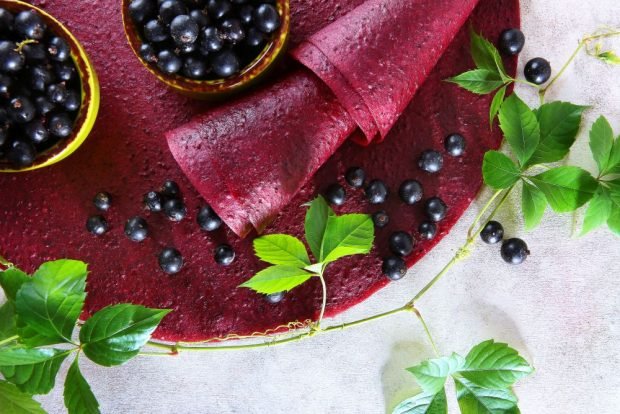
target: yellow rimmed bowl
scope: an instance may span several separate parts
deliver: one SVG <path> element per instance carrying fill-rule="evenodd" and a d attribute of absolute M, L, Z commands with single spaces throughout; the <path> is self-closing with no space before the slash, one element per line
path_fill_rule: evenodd
<path fill-rule="evenodd" d="M 30 4 L 16 0 L 0 0 L 0 6 L 14 13 L 26 10 L 35 10 L 41 15 L 50 30 L 55 34 L 62 37 L 69 43 L 72 58 L 75 63 L 81 83 L 82 96 L 80 109 L 74 123 L 73 133 L 42 153 L 38 154 L 34 164 L 27 167 L 16 169 L 7 161 L 0 160 L 0 172 L 21 172 L 34 170 L 46 167 L 56 163 L 66 158 L 78 149 L 88 136 L 92 129 L 96 119 L 100 102 L 100 93 L 98 80 L 94 69 L 86 53 L 80 43 L 62 23 L 46 12 Z"/>
<path fill-rule="evenodd" d="M 129 13 L 129 6 L 132 0 L 121 0 L 123 24 L 128 41 L 134 53 L 143 65 L 159 80 L 174 90 L 192 98 L 205 99 L 212 99 L 229 95 L 254 84 L 263 77 L 283 53 L 287 45 L 290 29 L 290 0 L 276 0 L 275 6 L 280 16 L 281 24 L 278 30 L 272 34 L 272 38 L 254 60 L 247 65 L 237 74 L 226 79 L 198 80 L 191 79 L 175 74 L 171 75 L 163 73 L 140 56 L 139 50 L 143 40 Z"/>

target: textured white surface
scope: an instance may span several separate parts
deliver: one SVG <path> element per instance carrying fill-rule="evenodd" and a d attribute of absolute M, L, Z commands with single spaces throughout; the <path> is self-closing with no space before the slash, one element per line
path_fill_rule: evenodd
<path fill-rule="evenodd" d="M 620 409 L 620 240 L 601 230 L 581 239 L 569 239 L 572 217 L 547 214 L 543 227 L 525 235 L 514 208 L 508 207 L 501 218 L 510 235 L 525 237 L 534 255 L 522 267 L 509 267 L 502 262 L 497 247 L 480 246 L 466 262 L 460 264 L 418 303 L 442 352 L 464 352 L 477 342 L 491 337 L 512 344 L 537 367 L 536 373 L 516 386 L 523 413 L 568 414 L 617 414 Z M 411 315 L 404 314 L 376 323 L 279 348 L 245 352 L 184 354 L 174 358 L 137 358 L 124 366 L 107 370 L 83 361 L 83 369 L 105 413 L 378 413 L 382 414 L 398 400 L 416 394 L 415 383 L 403 369 L 433 355 L 419 324 Z M 522 63 L 535 56 L 548 57 L 557 71 L 573 50 L 579 37 L 603 24 L 620 26 L 620 6 L 617 0 L 526 0 L 522 2 L 523 27 L 529 42 L 521 56 Z M 587 126 L 602 112 L 608 116 L 616 131 L 620 131 L 620 67 L 611 68 L 581 55 L 548 97 L 593 105 L 587 116 Z M 347 320 L 400 306 L 449 260 L 463 240 L 463 235 L 480 205 L 478 201 L 462 219 L 451 234 L 400 282 L 393 284 L 337 319 Z M 50 413 L 63 413 L 61 385 L 41 400 Z M 588 149 L 584 130 L 574 152 L 575 163 L 585 159 Z M 535 97 L 522 88 L 518 92 L 535 104 Z M 458 412 L 450 389 L 451 412 Z"/>

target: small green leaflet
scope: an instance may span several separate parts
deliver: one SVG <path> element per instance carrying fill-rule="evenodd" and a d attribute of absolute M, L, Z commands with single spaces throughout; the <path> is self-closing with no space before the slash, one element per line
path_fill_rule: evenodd
<path fill-rule="evenodd" d="M 620 179 L 614 181 L 609 183 L 610 193 L 610 197 L 612 201 L 612 211 L 607 222 L 608 226 L 616 235 L 620 236 Z"/>
<path fill-rule="evenodd" d="M 604 174 L 620 174 L 620 135 L 615 140 L 611 153 L 610 158 L 608 169 Z"/>
<path fill-rule="evenodd" d="M 578 167 L 570 166 L 564 166 L 551 169 L 540 174 L 529 178 L 545 195 L 549 204 L 553 210 L 560 213 L 573 211 L 585 204 L 592 198 L 598 187 L 598 182 L 586 171 Z"/>
<path fill-rule="evenodd" d="M 321 250 L 321 262 L 326 263 L 335 261 L 345 256 L 368 253 L 372 247 L 374 239 L 374 225 L 370 216 L 365 214 L 348 214 L 340 216 L 329 216 Z"/>
<path fill-rule="evenodd" d="M 494 96 L 490 106 L 489 121 L 491 129 L 495 119 L 504 101 L 508 85 L 503 86 L 505 87 L 500 88 Z"/>
<path fill-rule="evenodd" d="M 65 351 L 53 349 L 45 349 L 27 348 L 19 346 L 21 347 L 4 347 L 0 348 L 0 367 L 8 367 L 34 364 L 46 361 Z"/>
<path fill-rule="evenodd" d="M 14 304 L 11 302 L 6 302 L 0 306 L 0 341 L 4 340 L 17 335 L 16 322 Z"/>
<path fill-rule="evenodd" d="M 282 234 L 274 234 L 260 237 L 255 239 L 253 243 L 256 255 L 263 261 L 276 265 L 284 265 L 300 267 L 304 267 L 310 265 L 310 261 L 305 247 L 301 241 L 293 236 Z"/>
<path fill-rule="evenodd" d="M 475 69 L 463 73 L 447 80 L 449 82 L 454 83 L 463 88 L 471 92 L 482 95 L 487 94 L 499 88 L 504 85 L 504 82 L 497 73 L 487 69 Z"/>
<path fill-rule="evenodd" d="M 594 159 L 598 165 L 599 171 L 603 174 L 608 170 L 612 149 L 614 144 L 613 135 L 613 131 L 610 124 L 604 116 L 600 116 L 592 126 L 590 133 L 590 146 Z"/>
<path fill-rule="evenodd" d="M 393 409 L 392 414 L 446 414 L 448 406 L 444 387 L 436 393 L 422 393 L 403 401 Z"/>
<path fill-rule="evenodd" d="M 581 234 L 584 235 L 592 231 L 606 223 L 610 218 L 612 211 L 612 201 L 608 190 L 604 186 L 600 186 L 589 204 L 585 214 L 584 221 Z"/>
<path fill-rule="evenodd" d="M 16 387 L 14 385 L 4 381 L 0 381 L 0 405 L 2 414 L 45 414 L 45 412 L 37 401 L 33 400 L 31 396 L 22 392 Z"/>
<path fill-rule="evenodd" d="M 509 188 L 519 180 L 521 175 L 521 171 L 509 157 L 500 152 L 494 150 L 485 152 L 482 169 L 485 184 L 495 189 L 502 189 Z"/>
<path fill-rule="evenodd" d="M 64 402 L 69 414 L 100 414 L 99 404 L 90 387 L 80 371 L 77 358 L 76 358 L 69 369 L 65 380 L 64 395 Z"/>
<path fill-rule="evenodd" d="M 447 377 L 460 370 L 465 365 L 465 360 L 459 355 L 454 352 L 451 356 L 427 360 L 418 365 L 408 368 L 407 371 L 411 372 L 415 377 L 418 383 L 425 393 L 433 394 L 438 392 L 443 389 Z"/>
<path fill-rule="evenodd" d="M 105 366 L 111 366 L 123 364 L 138 354 L 140 349 L 150 339 L 151 335 L 163 318 L 171 310 L 161 309 L 153 309 L 142 306 L 129 304 L 120 304 L 107 307 L 97 312 L 85 322 L 80 331 L 79 337 L 84 354 L 95 363 Z"/>
<path fill-rule="evenodd" d="M 457 393 L 457 398 L 461 412 L 461 414 L 518 414 L 517 398 L 510 389 L 491 389 L 480 387 L 464 378 L 457 378 L 455 381 Z"/>
<path fill-rule="evenodd" d="M 62 363 L 68 357 L 69 351 L 62 352 L 58 351 L 52 358 L 42 362 L 32 364 L 15 366 L 6 366 L 0 367 L 0 371 L 6 380 L 16 385 L 20 390 L 29 394 L 48 394 L 53 388 L 55 383 L 55 379 Z"/>
<path fill-rule="evenodd" d="M 602 61 L 609 64 L 616 65 L 620 65 L 620 56 L 619 56 L 614 52 L 610 50 L 610 51 L 601 52 L 596 55 L 597 58 Z"/>
<path fill-rule="evenodd" d="M 499 111 L 500 126 L 508 143 L 522 166 L 526 165 L 530 158 L 535 152 L 540 140 L 540 127 L 535 114 L 516 94 L 513 94 L 505 100 Z"/>
<path fill-rule="evenodd" d="M 531 230 L 537 227 L 541 222 L 547 207 L 547 201 L 545 195 L 536 187 L 524 181 L 523 183 L 522 196 L 522 208 L 526 230 Z"/>
<path fill-rule="evenodd" d="M 320 261 L 321 248 L 327 224 L 328 218 L 335 215 L 333 211 L 322 196 L 319 196 L 311 202 L 305 217 L 305 236 L 309 246 L 316 260 Z"/>
<path fill-rule="evenodd" d="M 477 67 L 481 69 L 486 69 L 497 74 L 503 83 L 512 79 L 506 75 L 506 71 L 501 57 L 499 52 L 493 44 L 481 36 L 477 34 L 474 30 L 470 30 L 471 43 L 471 47 L 470 49 L 472 57 Z"/>
<path fill-rule="evenodd" d="M 271 294 L 281 292 L 288 291 L 302 284 L 308 280 L 314 275 L 302 269 L 292 266 L 279 265 L 269 267 L 261 271 L 240 286 L 249 288 L 259 293 L 266 294 Z"/>
<path fill-rule="evenodd" d="M 22 286 L 22 285 L 30 280 L 30 278 L 27 274 L 22 271 L 14 267 L 0 272 L 0 285 L 4 291 L 6 296 L 9 301 L 14 302 L 18 291 Z"/>

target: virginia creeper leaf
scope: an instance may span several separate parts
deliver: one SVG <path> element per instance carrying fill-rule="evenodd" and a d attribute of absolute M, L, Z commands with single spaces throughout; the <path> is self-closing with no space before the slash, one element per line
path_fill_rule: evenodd
<path fill-rule="evenodd" d="M 537 227 L 541 222 L 547 207 L 547 200 L 544 194 L 536 187 L 524 181 L 523 183 L 522 196 L 522 208 L 526 230 L 531 230 Z"/>
<path fill-rule="evenodd" d="M 540 174 L 529 178 L 545 195 L 549 204 L 555 212 L 568 212 L 573 211 L 585 204 L 592 198 L 598 187 L 598 182 L 592 177 L 590 173 L 578 167 L 570 166 L 564 166 L 551 169 Z"/>
<path fill-rule="evenodd" d="M 240 286 L 249 288 L 259 293 L 270 294 L 279 292 L 288 291 L 304 283 L 314 275 L 302 269 L 292 266 L 279 265 L 272 266 L 262 270 Z"/>
<path fill-rule="evenodd" d="M 371 250 L 374 239 L 374 225 L 370 216 L 365 214 L 348 214 L 340 216 L 330 216 L 328 219 L 324 237 L 321 249 L 320 261 L 324 263 L 332 262 L 346 256 L 358 254 L 366 254 Z"/>
<path fill-rule="evenodd" d="M 540 140 L 540 127 L 536 115 L 516 94 L 513 94 L 506 99 L 500 108 L 499 113 L 500 126 L 508 143 L 522 166 L 526 165 L 528 161 L 535 152 Z"/>
<path fill-rule="evenodd" d="M 434 394 L 443 389 L 446 380 L 448 376 L 459 370 L 464 366 L 465 362 L 464 358 L 454 352 L 451 356 L 427 360 L 418 365 L 406 369 L 415 376 L 417 382 L 425 393 Z"/>
<path fill-rule="evenodd" d="M 590 149 L 601 173 L 605 173 L 609 165 L 612 149 L 614 144 L 612 127 L 604 116 L 600 116 L 592 126 L 590 133 Z"/>
<path fill-rule="evenodd" d="M 301 241 L 295 237 L 283 234 L 274 234 L 260 237 L 255 239 L 253 243 L 256 255 L 262 260 L 269 263 L 277 265 L 285 265 L 294 266 L 302 268 L 311 264 L 305 247 Z"/>
<path fill-rule="evenodd" d="M 27 274 L 22 271 L 14 267 L 0 272 L 0 285 L 4 291 L 6 296 L 9 301 L 14 302 L 18 291 L 22 286 L 22 285 L 30 280 L 30 278 Z"/>
<path fill-rule="evenodd" d="M 584 217 L 584 222 L 581 234 L 584 235 L 594 230 L 607 222 L 611 215 L 612 211 L 612 201 L 608 190 L 600 185 L 597 191 L 591 201 L 590 201 Z"/>
<path fill-rule="evenodd" d="M 505 86 L 499 89 L 494 96 L 490 106 L 489 119 L 490 125 L 492 129 L 495 119 L 504 101 L 505 96 L 507 89 L 507 84 Z"/>
<path fill-rule="evenodd" d="M 4 366 L 0 367 L 0 371 L 6 380 L 16 385 L 20 390 L 29 394 L 47 394 L 52 390 L 55 384 L 55 379 L 62 364 L 70 352 L 56 350 L 56 354 L 45 361 L 37 363 L 14 366 Z"/>
<path fill-rule="evenodd" d="M 463 88 L 471 92 L 482 95 L 487 94 L 499 88 L 504 85 L 504 82 L 496 72 L 486 69 L 473 69 L 475 70 L 468 71 L 449 79 L 448 82 L 454 83 Z"/>
<path fill-rule="evenodd" d="M 391 414 L 447 414 L 447 401 L 444 387 L 436 393 L 422 393 L 403 401 L 394 408 Z"/>
<path fill-rule="evenodd" d="M 461 412 L 461 414 L 518 414 L 517 398 L 510 389 L 491 389 L 480 387 L 464 378 L 459 378 L 455 380 L 457 394 L 457 398 Z"/>
<path fill-rule="evenodd" d="M 0 381 L 0 405 L 2 414 L 46 414 L 38 402 L 36 401 L 29 395 L 20 391 L 16 386 L 5 381 Z"/>
<path fill-rule="evenodd" d="M 482 167 L 484 182 L 491 187 L 497 189 L 503 189 L 508 188 L 514 184 L 519 180 L 521 173 L 519 169 L 509 157 L 500 152 L 491 150 L 485 153 Z"/>
<path fill-rule="evenodd" d="M 64 402 L 69 414 L 100 414 L 99 404 L 89 385 L 81 373 L 78 363 L 78 359 L 76 358 L 67 373 L 64 390 Z"/>
<path fill-rule="evenodd" d="M 319 196 L 311 202 L 305 217 L 305 234 L 306 240 L 316 260 L 319 260 L 321 252 L 321 248 L 327 224 L 327 221 L 330 216 L 334 216 L 334 213 L 322 196 Z"/>

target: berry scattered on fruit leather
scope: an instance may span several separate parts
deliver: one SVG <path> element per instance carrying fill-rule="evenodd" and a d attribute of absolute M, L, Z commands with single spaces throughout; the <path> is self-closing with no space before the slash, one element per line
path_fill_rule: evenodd
<path fill-rule="evenodd" d="M 119 17 L 120 1 L 102 0 L 95 9 L 83 3 L 44 1 L 46 10 L 60 18 L 82 41 L 98 72 L 102 88 L 102 104 L 95 128 L 80 150 L 62 162 L 41 170 L 20 174 L 0 174 L 0 190 L 13 196 L 0 198 L 0 253 L 31 272 L 43 261 L 67 256 L 89 262 L 88 295 L 84 317 L 111 303 L 130 302 L 173 309 L 155 333 L 155 337 L 170 340 L 202 340 L 234 332 L 240 334 L 262 331 L 292 321 L 317 317 L 321 300 L 321 286 L 313 280 L 288 293 L 285 300 L 275 305 L 267 302 L 261 294 L 236 287 L 266 265 L 254 257 L 251 237 L 241 240 L 225 226 L 214 232 L 204 232 L 197 224 L 195 215 L 204 202 L 175 163 L 163 137 L 164 132 L 187 121 L 193 114 L 205 112 L 206 103 L 189 100 L 165 88 L 141 65 L 127 44 Z M 468 52 L 469 38 L 466 24 L 384 142 L 367 148 L 347 141 L 304 187 L 265 232 L 270 233 L 290 233 L 303 238 L 304 204 L 328 185 L 339 179 L 351 165 L 365 169 L 367 180 L 382 179 L 395 190 L 405 178 L 419 178 L 428 197 L 439 195 L 449 207 L 447 218 L 441 222 L 437 236 L 431 241 L 420 241 L 406 262 L 410 267 L 443 238 L 475 197 L 481 185 L 481 162 L 485 150 L 498 147 L 501 137 L 496 127 L 492 134 L 488 127 L 488 108 L 491 97 L 478 97 L 442 81 L 474 66 Z M 346 258 L 327 269 L 328 295 L 327 315 L 333 315 L 357 304 L 389 282 L 381 272 L 382 258 L 390 255 L 387 240 L 394 230 L 404 230 L 413 234 L 424 219 L 423 203 L 405 207 L 396 195 L 380 206 L 390 214 L 390 224 L 378 233 L 376 246 L 370 255 Z M 360 4 L 361 0 L 291 0 L 293 23 L 291 37 L 295 43 Z M 502 30 L 519 25 L 517 0 L 482 0 L 471 22 L 485 37 L 496 40 Z M 181 186 L 189 218 L 173 224 L 162 214 L 143 210 L 142 195 L 171 178 Z M 446 135 L 457 132 L 463 135 L 469 144 L 464 157 L 447 157 L 441 174 L 420 178 L 416 158 L 425 148 L 441 148 Z M 89 216 L 99 213 L 92 203 L 93 194 L 103 189 L 114 195 L 114 207 L 104 214 L 111 229 L 99 238 L 87 232 L 84 224 Z M 150 225 L 151 235 L 140 244 L 125 237 L 123 226 L 128 217 L 142 214 Z M 158 255 L 167 246 L 174 246 L 184 257 L 184 268 L 172 277 L 160 271 Z M 347 201 L 337 212 L 375 212 L 378 208 L 368 204 L 362 190 L 347 188 Z M 219 244 L 231 244 L 237 256 L 229 267 L 216 265 L 212 253 Z M 514 74 L 514 58 L 507 61 L 510 74 Z M 229 172 L 233 177 L 243 166 Z M 224 190 L 213 188 L 223 198 Z M 205 171 L 215 182 L 220 180 Z"/>

